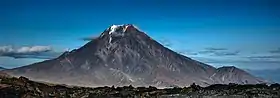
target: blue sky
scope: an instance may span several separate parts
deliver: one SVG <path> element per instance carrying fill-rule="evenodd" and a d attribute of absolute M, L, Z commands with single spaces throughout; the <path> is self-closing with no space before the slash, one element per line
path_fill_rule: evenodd
<path fill-rule="evenodd" d="M 72 49 L 79 48 L 87 42 L 80 39 L 87 37 L 97 36 L 104 30 L 113 24 L 125 24 L 129 23 L 134 24 L 153 38 L 173 50 L 198 60 L 212 65 L 217 67 L 231 65 L 248 69 L 269 69 L 280 68 L 280 3 L 276 0 L 182 0 L 104 0 L 71 0 L 69 1 L 61 0 L 0 0 L 0 66 L 11 68 L 21 66 L 48 59 L 57 56 L 67 49 Z"/>

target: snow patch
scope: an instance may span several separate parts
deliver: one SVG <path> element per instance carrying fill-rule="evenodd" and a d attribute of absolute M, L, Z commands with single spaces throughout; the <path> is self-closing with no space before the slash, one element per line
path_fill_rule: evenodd
<path fill-rule="evenodd" d="M 82 69 L 89 70 L 90 68 L 90 64 L 88 60 L 86 60 L 86 62 L 82 65 L 81 66 Z"/>
<path fill-rule="evenodd" d="M 215 72 L 211 77 L 210 75 L 210 78 L 213 82 L 213 78 L 216 74 Z"/>
<path fill-rule="evenodd" d="M 225 79 L 225 75 L 222 76 L 222 80 L 224 83 Z"/>
<path fill-rule="evenodd" d="M 112 68 L 108 69 L 114 72 L 119 73 L 120 73 L 125 76 L 125 79 L 126 77 L 129 81 L 134 82 L 136 82 L 131 78 L 133 77 L 131 77 L 127 74 L 117 69 Z M 122 77 L 121 82 L 123 79 Z"/>
<path fill-rule="evenodd" d="M 73 66 L 72 62 L 71 61 L 71 60 L 66 57 L 65 58 L 65 59 L 69 64 Z"/>
<path fill-rule="evenodd" d="M 109 42 L 110 44 L 113 38 L 111 37 L 120 37 L 124 36 L 124 32 L 126 31 L 126 26 L 124 29 L 124 25 L 112 25 L 109 29 L 108 27 L 109 33 L 109 37 L 110 35 L 109 40 Z"/>
<path fill-rule="evenodd" d="M 116 36 L 116 37 L 119 36 L 124 36 L 124 32 L 126 31 L 127 26 L 121 25 L 112 25 L 109 30 L 109 35 Z"/>
<path fill-rule="evenodd" d="M 111 43 L 112 39 L 111 35 L 109 38 L 109 43 Z"/>
<path fill-rule="evenodd" d="M 139 31 L 137 27 L 131 24 L 124 24 L 122 25 L 113 25 L 106 29 L 108 31 L 109 39 L 109 43 L 111 43 L 114 37 L 122 37 L 126 35 L 124 34 L 128 32 L 126 32 L 128 28 L 134 28 L 138 30 Z"/>

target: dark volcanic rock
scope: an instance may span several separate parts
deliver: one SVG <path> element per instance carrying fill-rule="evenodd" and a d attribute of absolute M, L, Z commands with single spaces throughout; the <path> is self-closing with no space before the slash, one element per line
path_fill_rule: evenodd
<path fill-rule="evenodd" d="M 199 85 L 193 84 L 189 87 L 179 88 L 181 87 L 168 88 L 162 89 L 158 89 L 155 87 L 149 86 L 151 87 L 135 87 L 131 86 L 115 87 L 114 86 L 110 87 L 106 86 L 102 87 L 93 88 L 69 86 L 65 85 L 59 85 L 46 83 L 42 83 L 31 81 L 24 77 L 17 78 L 9 77 L 0 77 L 0 98 L 59 98 L 159 98 L 157 97 L 164 98 L 168 98 L 173 97 L 180 98 L 199 98 L 203 97 L 228 98 L 228 97 L 237 98 L 279 98 L 280 96 L 280 84 L 274 84 L 269 86 L 264 84 L 250 85 L 246 85 L 232 84 L 228 85 L 222 84 L 217 84 L 206 87 L 200 87 Z"/>
<path fill-rule="evenodd" d="M 259 83 L 260 81 L 254 77 L 242 71 L 236 71 L 232 72 L 228 71 L 223 68 L 217 69 L 211 66 L 191 59 L 185 56 L 179 54 L 163 46 L 135 27 L 135 26 L 129 24 L 127 25 L 114 25 L 105 30 L 100 36 L 94 39 L 82 47 L 73 51 L 64 53 L 56 59 L 49 60 L 9 70 L 4 71 L 15 76 L 25 76 L 33 80 L 67 84 L 71 85 L 90 86 L 106 86 L 104 85 L 113 86 L 111 85 L 120 86 L 126 85 L 143 86 L 151 85 L 156 87 L 177 86 L 187 86 L 195 82 L 197 84 L 204 86 L 211 84 L 223 83 L 227 83 L 231 82 L 244 84 L 249 83 Z M 233 70 L 241 70 L 236 68 Z M 245 78 L 242 76 L 246 76 L 246 81 Z"/>

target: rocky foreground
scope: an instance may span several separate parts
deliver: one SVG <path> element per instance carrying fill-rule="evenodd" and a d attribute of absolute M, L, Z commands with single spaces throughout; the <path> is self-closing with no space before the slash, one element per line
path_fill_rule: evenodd
<path fill-rule="evenodd" d="M 149 86 L 151 87 L 135 87 L 131 86 L 117 87 L 111 86 L 113 87 L 99 87 L 95 88 L 83 87 L 77 87 L 64 85 L 60 85 L 45 83 L 36 82 L 32 81 L 27 78 L 23 77 L 16 78 L 12 77 L 1 76 L 0 83 L 1 81 L 0 88 L 0 98 L 54 98 L 52 97 L 59 98 L 117 98 L 121 98 L 132 97 L 136 98 L 141 97 L 139 98 L 148 97 L 155 97 L 170 98 L 168 97 L 176 98 L 180 97 L 185 98 L 189 98 L 189 97 L 193 98 L 200 97 L 198 98 L 205 97 L 207 98 L 212 97 L 227 97 L 242 98 L 246 97 L 271 98 L 280 98 L 280 84 L 265 85 L 267 84 L 245 85 L 232 84 L 226 85 L 218 84 L 205 87 L 201 87 L 194 84 L 189 87 L 180 88 L 180 87 L 167 88 L 163 89 L 159 89 L 155 87 Z"/>

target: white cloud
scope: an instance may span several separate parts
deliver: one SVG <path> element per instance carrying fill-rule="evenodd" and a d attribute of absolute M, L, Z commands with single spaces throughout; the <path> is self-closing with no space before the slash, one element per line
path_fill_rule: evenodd
<path fill-rule="evenodd" d="M 32 46 L 26 47 L 28 46 L 20 47 L 16 48 L 12 46 L 0 46 L 0 56 L 3 56 L 17 58 L 41 58 L 46 59 L 53 58 L 59 55 L 60 53 L 53 52 L 51 47 L 49 46 Z"/>
<path fill-rule="evenodd" d="M 16 50 L 18 53 L 29 53 L 40 52 L 44 52 L 51 51 L 52 50 L 50 46 L 34 46 L 30 47 L 22 47 Z"/>
<path fill-rule="evenodd" d="M 5 53 L 13 52 L 15 50 L 10 46 L 0 46 L 0 54 Z"/>

